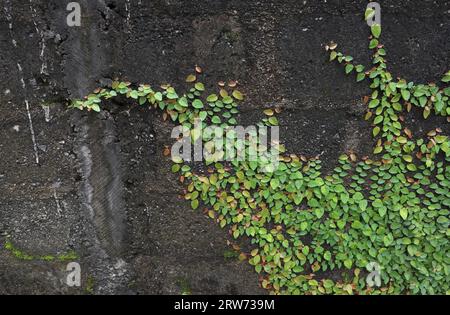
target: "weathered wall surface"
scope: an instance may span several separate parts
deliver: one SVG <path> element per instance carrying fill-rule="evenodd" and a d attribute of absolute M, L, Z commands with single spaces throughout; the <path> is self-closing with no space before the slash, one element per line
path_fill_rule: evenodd
<path fill-rule="evenodd" d="M 280 121 L 283 140 L 290 151 L 312 155 L 322 154 L 325 168 L 330 169 L 341 152 L 352 150 L 360 154 L 368 153 L 372 144 L 367 124 L 361 118 L 365 110 L 361 98 L 367 91 L 367 85 L 354 83 L 354 78 L 345 76 L 342 69 L 328 63 L 324 45 L 332 39 L 347 53 L 366 65 L 370 58 L 367 46 L 368 29 L 362 19 L 366 1 L 280 1 L 82 0 L 82 27 L 68 27 L 66 23 L 66 0 L 0 0 L 0 186 L 0 244 L 9 237 L 18 248 L 35 255 L 56 254 L 74 250 L 80 255 L 84 285 L 81 289 L 68 288 L 64 283 L 65 263 L 17 260 L 0 247 L 0 293 L 84 293 L 87 278 L 93 279 L 95 293 L 179 293 L 188 289 L 193 293 L 261 293 L 257 276 L 247 264 L 225 258 L 227 233 L 179 198 L 182 187 L 170 170 L 170 162 L 162 153 L 164 146 L 171 144 L 169 123 L 163 122 L 157 111 L 134 107 L 130 104 L 110 104 L 109 110 L 99 115 L 76 112 L 67 109 L 65 100 L 80 97 L 115 77 L 153 84 L 168 82 L 180 87 L 196 63 L 208 72 L 204 79 L 207 88 L 213 88 L 218 80 L 237 79 L 247 96 L 240 118 L 243 124 L 255 123 L 261 116 L 261 108 L 278 105 L 283 108 Z M 450 66 L 450 1 L 408 1 L 382 1 L 383 38 L 393 74 L 417 82 L 437 81 Z M 444 124 L 436 119 L 428 124 Z"/>

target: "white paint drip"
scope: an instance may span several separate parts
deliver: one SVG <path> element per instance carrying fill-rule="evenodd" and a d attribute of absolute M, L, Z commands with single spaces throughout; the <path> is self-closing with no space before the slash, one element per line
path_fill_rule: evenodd
<path fill-rule="evenodd" d="M 131 4 L 130 0 L 126 0 L 125 4 L 126 16 L 126 23 L 128 27 L 129 28 L 130 28 L 131 12 Z"/>
<path fill-rule="evenodd" d="M 50 106 L 46 105 L 41 106 L 43 107 L 44 112 L 45 120 L 47 123 L 50 122 L 51 118 L 50 113 Z"/>
<path fill-rule="evenodd" d="M 38 151 L 35 134 L 34 130 L 33 125 L 29 102 L 25 97 L 25 105 L 28 119 L 29 123 L 29 127 L 31 135 L 36 164 L 39 164 L 39 156 Z M 8 23 L 11 39 L 13 46 L 17 49 L 17 42 L 14 38 L 13 29 L 12 17 L 10 9 L 11 9 L 10 1 L 7 0 L 5 5 L 4 10 Z M 17 62 L 17 67 L 19 72 L 20 81 L 26 96 L 26 90 L 27 92 L 26 85 L 24 79 L 23 73 L 23 69 L 20 63 L 21 62 Z"/>
<path fill-rule="evenodd" d="M 29 122 L 29 126 L 32 140 L 34 153 L 35 153 L 35 160 L 38 165 L 39 163 L 39 157 L 36 139 L 34 130 L 33 126 L 32 117 L 31 115 L 29 103 L 27 99 L 25 99 L 25 103 L 26 107 L 27 115 Z"/>
<path fill-rule="evenodd" d="M 61 217 L 62 211 L 62 210 L 59 199 L 58 200 L 56 189 L 54 189 L 53 194 L 56 204 L 57 208 L 57 212 Z"/>
<path fill-rule="evenodd" d="M 37 34 L 39 35 L 40 39 L 40 52 L 39 56 L 41 63 L 40 73 L 43 74 L 47 74 L 47 63 L 45 57 L 45 51 L 46 47 L 44 35 L 44 32 L 39 29 L 37 22 L 37 12 L 34 6 L 33 5 L 33 1 L 29 0 L 29 6 L 32 16 L 32 20 Z"/>

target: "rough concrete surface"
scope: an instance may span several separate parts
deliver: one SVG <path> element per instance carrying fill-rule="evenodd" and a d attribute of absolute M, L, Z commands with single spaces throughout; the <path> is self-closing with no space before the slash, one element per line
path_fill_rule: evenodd
<path fill-rule="evenodd" d="M 281 137 L 290 151 L 311 156 L 321 154 L 325 171 L 333 168 L 337 155 L 350 150 L 367 155 L 372 145 L 368 124 L 361 119 L 364 108 L 361 99 L 369 89 L 365 84 L 357 84 L 336 65 L 328 63 L 324 45 L 333 39 L 344 52 L 367 64 L 370 57 L 367 47 L 369 31 L 362 18 L 366 2 L 353 0 L 228 1 L 222 0 L 80 0 L 82 11 L 82 27 L 68 27 L 66 21 L 68 0 L 0 0 L 0 210 L 0 245 L 9 238 L 17 248 L 34 255 L 60 254 L 73 250 L 78 254 L 82 272 L 82 288 L 70 288 L 65 284 L 66 263 L 47 261 L 21 261 L 0 247 L 0 294 L 84 294 L 89 292 L 99 294 L 177 294 L 187 291 L 194 294 L 265 294 L 258 284 L 258 276 L 246 262 L 224 257 L 230 249 L 226 242 L 230 237 L 199 210 L 194 212 L 179 196 L 183 187 L 170 171 L 170 160 L 162 154 L 164 146 L 171 145 L 170 132 L 172 125 L 163 121 L 157 111 L 133 106 L 129 101 L 106 104 L 109 109 L 98 115 L 72 111 L 67 108 L 67 100 L 81 97 L 118 76 L 136 83 L 160 84 L 168 81 L 180 89 L 195 64 L 201 65 L 207 73 L 203 79 L 207 88 L 212 90 L 218 80 L 237 79 L 247 98 L 241 107 L 240 122 L 251 125 L 261 118 L 263 108 L 278 105 L 284 109 L 280 117 Z M 448 68 L 450 57 L 450 1 L 404 1 L 382 1 L 383 41 L 387 47 L 389 64 L 394 74 L 416 82 L 437 81 Z M 443 119 L 434 119 L 431 124 L 444 125 Z M 419 120 L 411 123 L 420 130 L 423 123 Z"/>

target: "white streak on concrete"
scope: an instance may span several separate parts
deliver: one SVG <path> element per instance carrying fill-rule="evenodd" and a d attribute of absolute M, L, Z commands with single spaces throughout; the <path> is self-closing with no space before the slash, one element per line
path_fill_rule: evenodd
<path fill-rule="evenodd" d="M 56 189 L 53 190 L 53 195 L 56 203 L 57 211 L 58 215 L 62 216 L 62 210 L 59 199 L 58 200 Z"/>
<path fill-rule="evenodd" d="M 39 29 L 37 22 L 37 12 L 34 6 L 33 5 L 33 1 L 29 0 L 29 6 L 32 16 L 32 20 L 37 34 L 39 35 L 40 39 L 40 52 L 39 56 L 41 63 L 40 73 L 43 74 L 47 74 L 47 63 L 45 57 L 45 52 L 46 46 L 45 41 L 44 32 Z"/>
<path fill-rule="evenodd" d="M 51 118 L 50 113 L 50 106 L 46 105 L 41 106 L 43 107 L 45 119 L 46 122 L 50 122 Z"/>
<path fill-rule="evenodd" d="M 39 164 L 39 157 L 36 140 L 30 109 L 29 102 L 25 95 L 25 106 L 29 123 L 29 127 L 31 135 L 36 164 Z M 13 31 L 13 27 L 11 11 L 11 5 L 9 0 L 7 0 L 5 5 L 4 10 L 8 24 L 12 43 L 15 48 L 17 48 L 17 42 L 14 37 Z M 24 80 L 23 69 L 20 63 L 21 62 L 17 62 L 17 66 L 20 80 L 22 87 L 24 91 L 24 95 L 28 94 L 27 93 L 26 85 Z"/>
<path fill-rule="evenodd" d="M 125 4 L 126 16 L 126 23 L 128 27 L 129 30 L 130 28 L 131 12 L 131 4 L 130 0 L 126 0 Z"/>

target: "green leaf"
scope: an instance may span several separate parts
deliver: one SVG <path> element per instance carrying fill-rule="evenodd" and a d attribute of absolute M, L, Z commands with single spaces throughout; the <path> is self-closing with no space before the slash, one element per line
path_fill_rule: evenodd
<path fill-rule="evenodd" d="M 375 137 L 379 134 L 380 130 L 380 127 L 376 126 L 373 130 L 373 136 Z"/>
<path fill-rule="evenodd" d="M 272 116 L 272 117 L 269 118 L 268 121 L 271 125 L 275 126 L 278 125 L 278 122 L 277 118 Z"/>
<path fill-rule="evenodd" d="M 224 98 L 223 96 L 223 103 L 225 104 L 229 104 L 233 103 L 233 99 L 229 96 L 225 96 Z"/>
<path fill-rule="evenodd" d="M 179 171 L 181 167 L 180 164 L 173 164 L 171 168 L 171 170 L 174 174 L 175 173 Z"/>
<path fill-rule="evenodd" d="M 332 50 L 334 51 L 331 51 L 330 55 L 330 59 L 328 60 L 333 61 L 335 58 L 336 60 L 337 55 L 336 51 Z"/>
<path fill-rule="evenodd" d="M 407 165 L 407 169 L 410 171 L 416 171 L 417 169 L 416 165 L 411 163 Z"/>
<path fill-rule="evenodd" d="M 370 101 L 369 104 L 369 108 L 374 108 L 378 106 L 380 102 L 379 99 L 374 99 Z"/>
<path fill-rule="evenodd" d="M 376 154 L 380 154 L 378 153 L 382 152 L 383 148 L 382 146 L 378 146 L 374 149 L 373 153 Z"/>
<path fill-rule="evenodd" d="M 205 89 L 204 84 L 199 82 L 197 83 L 196 83 L 194 87 L 195 87 L 196 90 L 200 91 L 204 91 Z"/>
<path fill-rule="evenodd" d="M 407 208 L 401 208 L 400 211 L 400 216 L 404 219 L 402 220 L 406 220 L 408 216 L 408 212 Z"/>
<path fill-rule="evenodd" d="M 322 208 L 317 208 L 313 210 L 315 211 L 314 212 L 317 218 L 320 219 L 324 214 L 324 209 Z"/>
<path fill-rule="evenodd" d="M 374 120 L 374 124 L 378 124 L 382 122 L 383 120 L 383 116 L 379 115 L 377 116 L 376 116 Z"/>
<path fill-rule="evenodd" d="M 202 121 L 206 119 L 207 115 L 208 115 L 206 111 L 200 111 L 199 116 L 200 120 Z"/>
<path fill-rule="evenodd" d="M 193 200 L 191 202 L 191 206 L 193 210 L 194 208 L 194 210 L 198 208 L 199 204 L 199 203 L 198 199 Z"/>
<path fill-rule="evenodd" d="M 215 124 L 219 124 L 221 123 L 221 119 L 217 116 L 213 116 L 211 120 L 211 122 Z"/>
<path fill-rule="evenodd" d="M 450 71 L 448 71 L 442 79 L 442 82 L 446 82 L 444 83 L 450 82 Z"/>
<path fill-rule="evenodd" d="M 378 212 L 381 217 L 384 217 L 385 213 L 386 215 L 387 209 L 387 208 L 383 206 L 378 208 Z"/>
<path fill-rule="evenodd" d="M 362 72 L 364 70 L 364 66 L 362 65 L 357 65 L 355 68 L 356 71 L 358 72 Z"/>
<path fill-rule="evenodd" d="M 304 246 L 302 249 L 302 252 L 306 257 L 309 253 L 309 247 L 308 246 Z"/>
<path fill-rule="evenodd" d="M 373 24 L 371 27 L 371 31 L 372 35 L 376 38 L 380 38 L 379 37 L 381 33 L 381 26 L 378 24 Z"/>
<path fill-rule="evenodd" d="M 100 112 L 101 110 L 98 104 L 93 104 L 91 107 L 92 110 L 96 112 Z"/>
<path fill-rule="evenodd" d="M 134 99 L 138 99 L 139 96 L 138 91 L 134 90 L 132 90 L 130 94 L 130 97 Z"/>
<path fill-rule="evenodd" d="M 351 64 L 347 64 L 345 67 L 345 73 L 348 74 L 354 69 L 354 66 Z"/>
<path fill-rule="evenodd" d="M 350 259 L 346 259 L 345 261 L 344 259 L 344 266 L 348 269 L 350 269 L 351 268 L 353 264 L 351 260 Z"/>
<path fill-rule="evenodd" d="M 273 178 L 272 180 L 271 178 L 270 185 L 273 188 L 271 189 L 276 189 L 279 185 L 279 180 L 277 178 Z"/>
<path fill-rule="evenodd" d="M 405 89 L 402 89 L 401 92 L 401 94 L 404 100 L 407 101 L 410 99 L 410 94 L 409 90 Z"/>
<path fill-rule="evenodd" d="M 162 101 L 163 97 L 162 93 L 160 92 L 158 92 L 154 94 L 155 99 L 158 101 Z"/>
<path fill-rule="evenodd" d="M 178 100 L 178 104 L 183 107 L 188 107 L 188 102 L 186 97 L 182 97 Z"/>
<path fill-rule="evenodd" d="M 146 103 L 147 99 L 147 98 L 142 96 L 140 97 L 139 98 L 139 105 L 142 105 Z"/>
<path fill-rule="evenodd" d="M 218 96 L 216 94 L 212 94 L 208 96 L 206 100 L 209 103 L 213 103 L 217 101 L 218 100 Z"/>
<path fill-rule="evenodd" d="M 200 109 L 204 107 L 202 101 L 198 99 L 196 99 L 192 102 L 192 106 L 197 109 Z"/>
<path fill-rule="evenodd" d="M 372 17 L 375 13 L 375 10 L 372 8 L 368 7 L 367 9 L 366 7 L 365 15 L 365 19 L 366 21 Z"/>
<path fill-rule="evenodd" d="M 369 44 L 369 48 L 372 49 L 376 48 L 377 47 L 379 43 L 377 39 L 372 39 Z"/>
<path fill-rule="evenodd" d="M 359 206 L 362 211 L 365 211 L 367 208 L 368 203 L 367 200 L 362 200 L 359 202 Z"/>
<path fill-rule="evenodd" d="M 358 72 L 356 79 L 357 82 L 359 82 L 365 79 L 365 73 L 361 73 L 363 72 L 359 73 Z"/>

